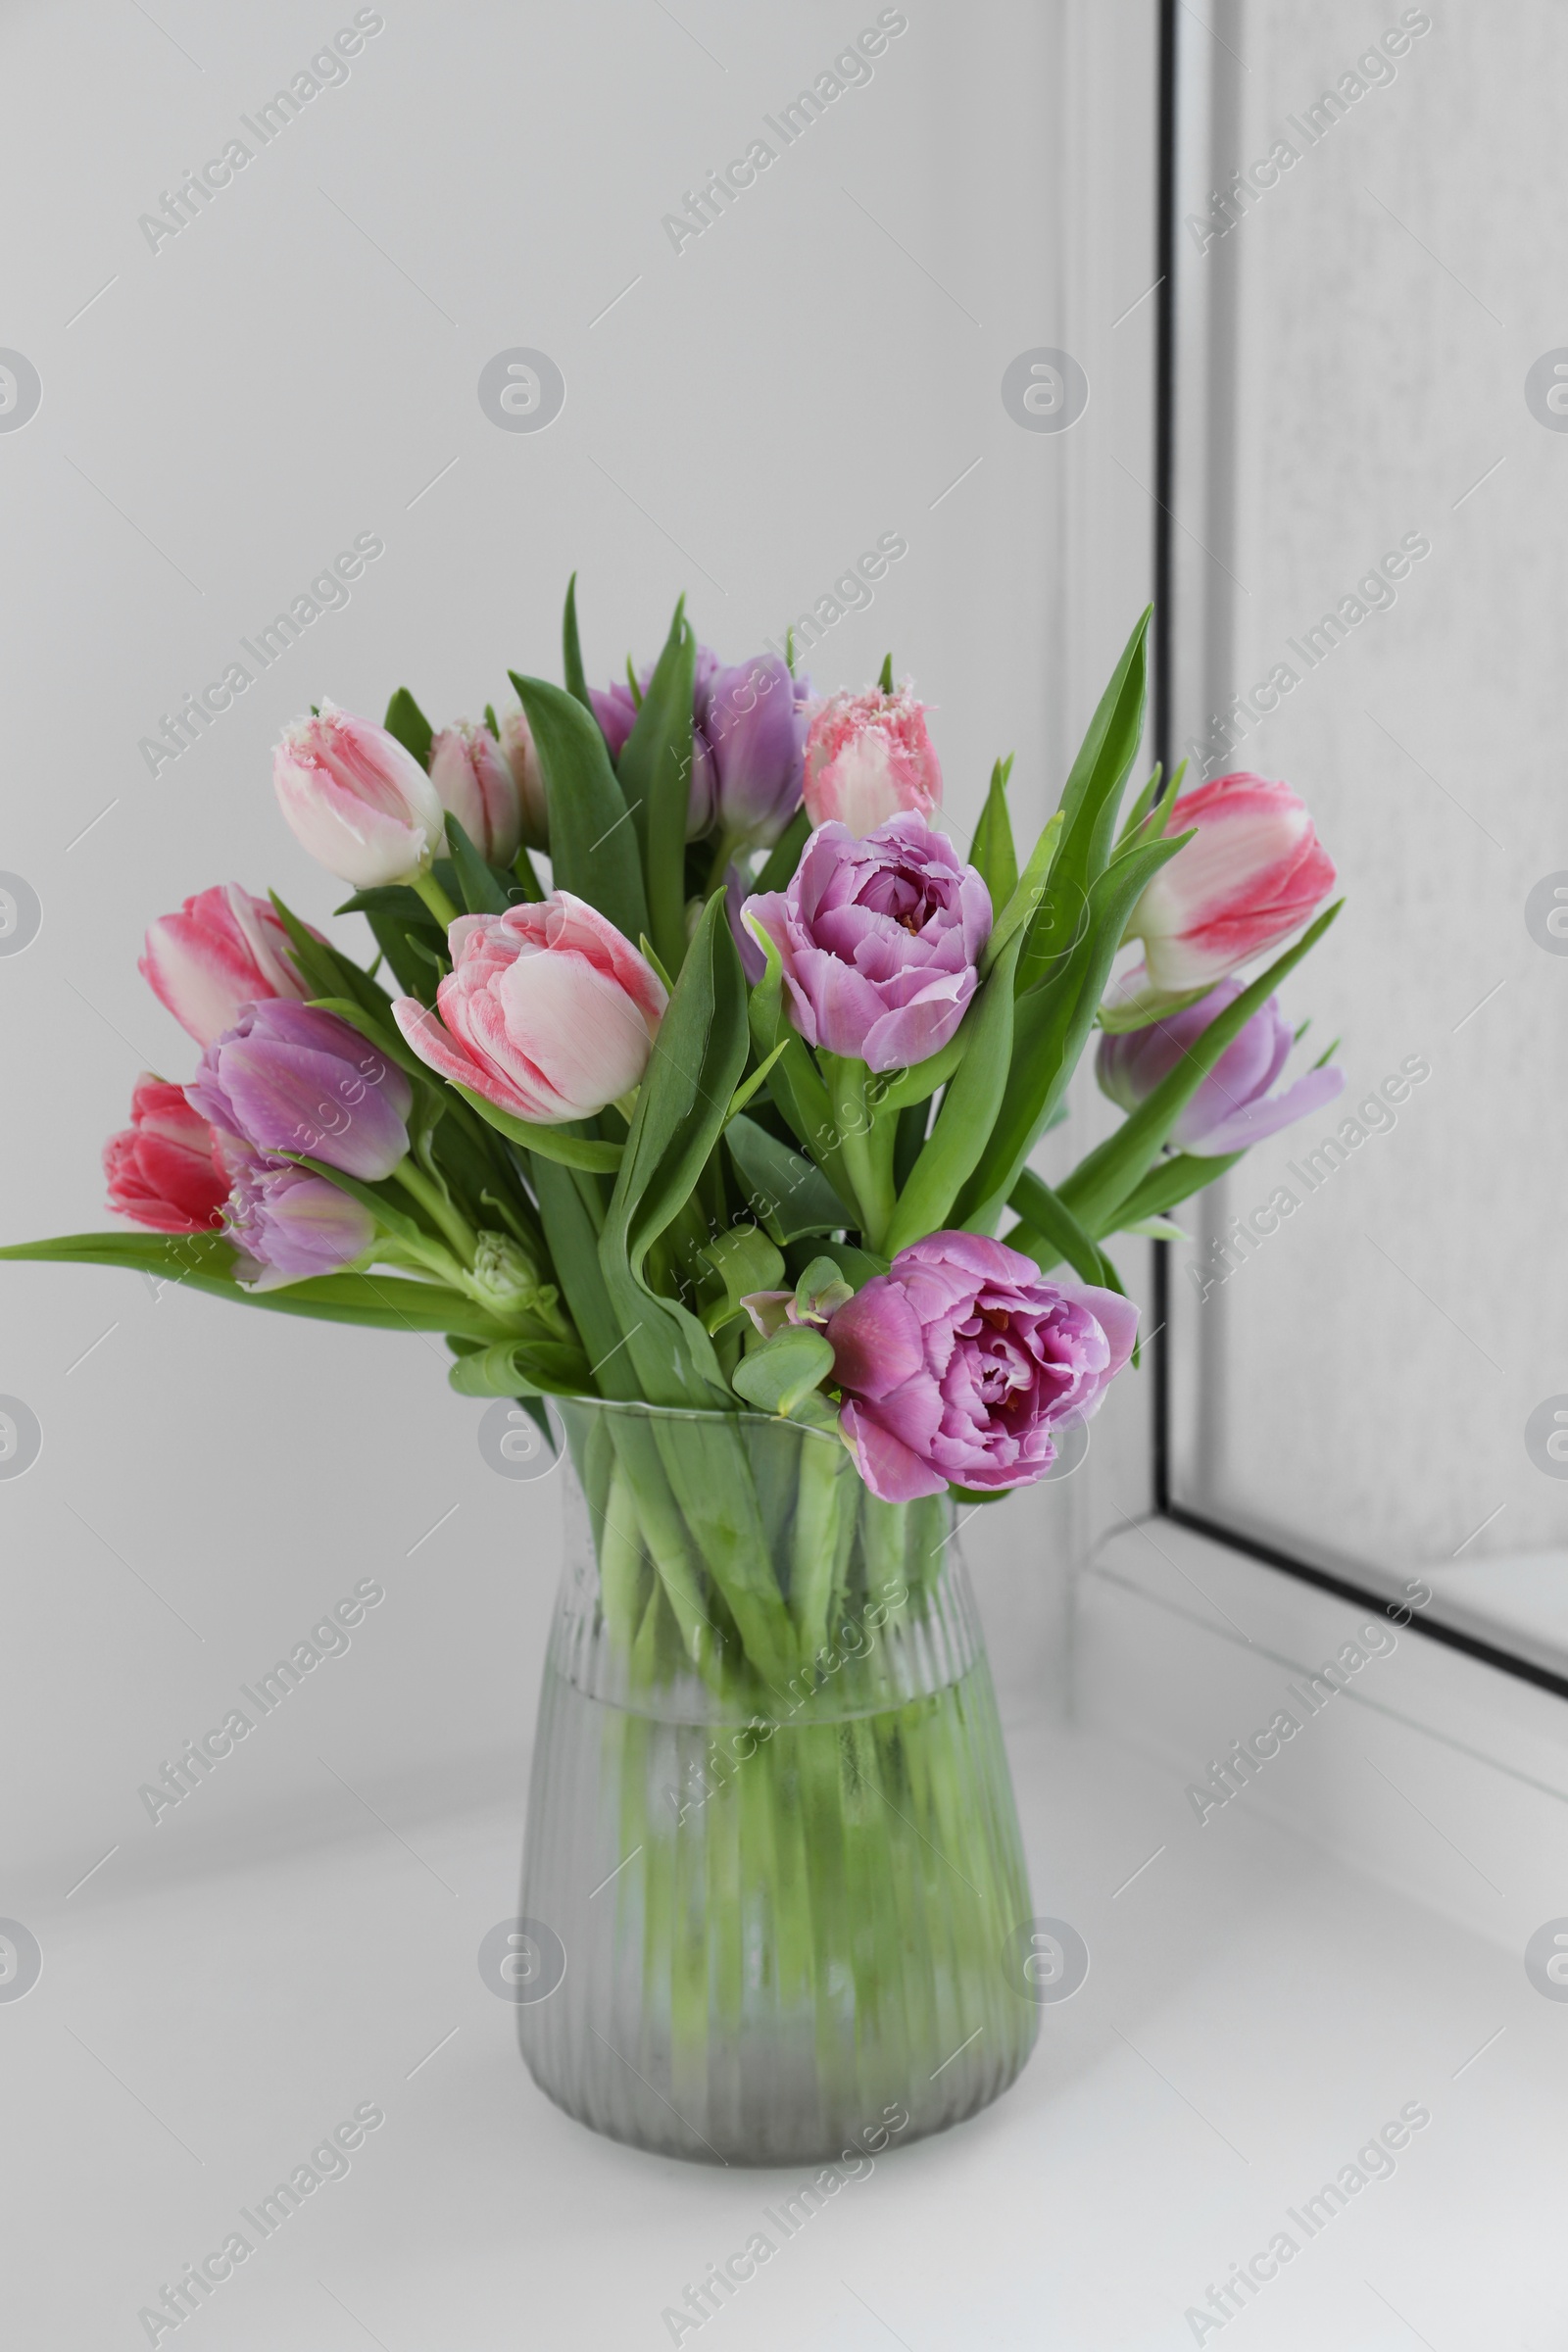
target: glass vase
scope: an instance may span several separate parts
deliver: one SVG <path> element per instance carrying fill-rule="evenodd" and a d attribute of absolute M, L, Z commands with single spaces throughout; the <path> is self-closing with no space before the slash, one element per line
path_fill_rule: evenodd
<path fill-rule="evenodd" d="M 531 1779 L 515 1985 L 522 2055 L 555 2103 L 600 2132 L 665 2155 L 739 2165 L 818 2160 L 946 2129 L 999 2096 L 1026 2063 L 1040 2015 L 1009 1973 L 1009 1941 L 1031 1915 L 1025 1867 L 989 1668 L 946 1496 L 894 1506 L 872 1498 L 837 1437 L 780 1419 L 561 1399 L 567 1440 L 564 1570 L 547 1660 Z"/>

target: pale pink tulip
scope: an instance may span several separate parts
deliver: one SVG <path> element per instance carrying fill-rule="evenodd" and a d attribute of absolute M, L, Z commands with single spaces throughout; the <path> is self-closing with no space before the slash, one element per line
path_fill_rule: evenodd
<path fill-rule="evenodd" d="M 309 992 L 294 966 L 287 933 L 270 904 L 232 884 L 210 888 L 186 900 L 178 911 L 157 919 L 148 930 L 138 968 L 156 995 L 199 1045 L 205 1046 L 235 1024 L 243 1005 L 272 998 L 303 999 Z"/>
<path fill-rule="evenodd" d="M 293 721 L 273 754 L 273 781 L 282 813 L 302 846 L 331 872 L 357 888 L 401 883 L 427 869 L 442 844 L 445 812 L 433 783 L 414 756 L 384 728 L 322 702 L 319 714 Z"/>
<path fill-rule="evenodd" d="M 501 743 L 517 794 L 521 815 L 521 842 L 527 849 L 549 852 L 550 836 L 547 794 L 534 741 L 524 712 L 517 707 L 504 711 L 501 718 Z"/>
<path fill-rule="evenodd" d="M 567 892 L 557 892 L 541 904 L 516 905 L 501 915 L 463 915 L 450 926 L 447 939 L 455 967 L 436 989 L 439 1016 L 411 997 L 394 1002 L 393 1013 L 408 1044 L 431 1068 L 516 1117 L 537 1124 L 558 1124 L 593 1115 L 641 1082 L 667 1001 L 665 989 L 646 960 L 600 911 Z"/>
<path fill-rule="evenodd" d="M 812 717 L 806 745 L 804 799 L 812 828 L 834 819 L 861 838 L 901 812 L 914 811 L 928 820 L 942 800 L 942 772 L 925 725 L 925 709 L 905 686 L 888 695 L 875 688 L 861 693 L 841 692 L 829 697 Z"/>
<path fill-rule="evenodd" d="M 1336 882 L 1336 868 L 1317 838 L 1307 808 L 1287 784 L 1237 771 L 1179 797 L 1164 828 L 1169 838 L 1196 827 L 1195 837 L 1151 882 L 1129 916 L 1126 937 L 1144 940 L 1149 991 L 1155 997 L 1206 987 L 1276 945 L 1306 922 Z"/>
<path fill-rule="evenodd" d="M 429 776 L 444 808 L 456 818 L 471 843 L 491 864 L 509 865 L 515 857 L 521 837 L 522 818 L 518 792 L 512 769 L 490 728 L 462 719 L 436 734 L 432 744 Z"/>

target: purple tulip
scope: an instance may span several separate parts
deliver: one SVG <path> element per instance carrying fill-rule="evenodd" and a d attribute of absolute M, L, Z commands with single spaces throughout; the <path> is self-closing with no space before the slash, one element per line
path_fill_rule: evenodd
<path fill-rule="evenodd" d="M 1000 1492 L 1041 1479 L 1055 1460 L 1055 1430 L 1097 1412 L 1109 1382 L 1130 1357 L 1139 1316 L 1135 1304 L 1107 1290 L 1045 1278 L 1033 1260 L 985 1236 L 945 1230 L 900 1250 L 886 1276 L 872 1277 L 826 1324 L 835 1354 L 833 1377 L 842 1391 L 841 1430 L 872 1494 L 891 1503 L 939 1493 L 949 1484 Z"/>
<path fill-rule="evenodd" d="M 826 822 L 811 835 L 788 891 L 752 897 L 745 911 L 778 947 L 795 1025 L 809 1044 L 885 1071 L 925 1061 L 952 1039 L 977 987 L 977 961 L 993 927 L 990 894 L 978 870 L 961 861 L 950 841 L 913 812 L 904 812 L 858 840 L 841 821 Z"/>
<path fill-rule="evenodd" d="M 375 1238 L 375 1222 L 367 1207 L 330 1182 L 300 1168 L 270 1166 L 252 1154 L 230 1152 L 227 1159 L 235 1182 L 227 1203 L 226 1232 L 242 1253 L 237 1277 L 251 1289 L 271 1290 L 304 1278 L 328 1274 L 352 1262 L 370 1248 Z"/>
<path fill-rule="evenodd" d="M 808 682 L 795 679 L 782 660 L 774 654 L 714 671 L 701 713 L 703 731 L 711 750 L 716 781 L 715 820 L 735 848 L 767 847 L 776 841 L 802 802 Z"/>
<path fill-rule="evenodd" d="M 408 1078 L 350 1025 L 328 1012 L 277 998 L 245 1007 L 236 1025 L 207 1047 L 186 1098 L 218 1130 L 275 1161 L 284 1153 L 317 1158 L 368 1182 L 387 1177 L 410 1149 L 405 1120 L 413 1099 Z"/>
<path fill-rule="evenodd" d="M 1278 1096 L 1268 1096 L 1295 1043 L 1293 1031 L 1271 996 L 1227 1049 L 1181 1112 L 1170 1139 L 1179 1150 L 1201 1156 L 1218 1156 L 1243 1151 L 1334 1099 L 1344 1088 L 1344 1072 L 1333 1065 L 1309 1070 Z M 1125 1110 L 1134 1110 L 1177 1064 L 1211 1022 L 1243 990 L 1242 980 L 1228 976 L 1196 1003 L 1146 1027 L 1102 1037 L 1096 1070 L 1101 1090 Z"/>

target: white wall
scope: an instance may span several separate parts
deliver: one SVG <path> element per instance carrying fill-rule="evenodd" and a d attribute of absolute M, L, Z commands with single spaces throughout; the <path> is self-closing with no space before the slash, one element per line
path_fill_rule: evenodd
<path fill-rule="evenodd" d="M 682 587 L 703 634 L 734 659 L 820 596 L 879 532 L 903 533 L 909 552 L 810 659 L 823 687 L 868 677 L 888 646 L 933 703 L 956 831 L 967 837 L 994 755 L 1014 748 L 1020 831 L 1042 820 L 1149 581 L 1150 344 L 1152 225 L 1153 10 L 1144 5 L 909 9 L 907 30 L 702 239 L 674 252 L 660 222 L 704 171 L 730 158 L 876 14 L 809 0 L 776 13 L 686 0 L 679 11 L 390 3 L 343 86 L 324 90 L 179 236 L 150 251 L 137 220 L 353 17 L 290 1 L 249 14 L 168 0 L 150 17 L 91 0 L 73 11 L 13 10 L 6 36 L 14 110 L 0 171 L 12 231 L 3 339 L 39 370 L 42 408 L 0 443 L 8 688 L 2 865 L 37 891 L 42 931 L 0 968 L 8 1146 L 1 1228 L 7 1240 L 104 1225 L 97 1156 L 143 1066 L 185 1077 L 194 1052 L 134 973 L 145 923 L 209 882 L 271 883 L 317 922 L 341 894 L 297 852 L 272 807 L 268 751 L 283 721 L 322 695 L 372 712 L 405 681 L 439 719 L 499 696 L 508 664 L 554 669 L 564 579 L 576 566 L 591 672 L 654 649 Z M 0 1393 L 24 1398 L 45 1432 L 37 1465 L 0 1487 L 0 1721 L 6 1912 L 53 1901 L 107 1852 L 95 1893 L 346 1826 L 366 1798 L 417 1846 L 421 1814 L 499 1786 L 519 1792 L 558 1556 L 558 1489 L 505 1483 L 478 1456 L 478 1407 L 449 1395 L 442 1348 L 151 1293 L 132 1273 L 0 1268 Z M 387 1593 L 354 1638 L 177 1812 L 151 1826 L 136 1789 L 365 1577 Z M 149 776 L 137 742 L 362 531 L 385 540 L 345 610 L 325 615 L 177 761 Z M 1081 1532 L 1068 1489 L 1014 1507 L 979 1543 L 988 1600 L 1020 1611 L 1004 1659 L 1010 1706 L 1036 1703 L 1056 1636 L 1060 1563 Z M 1089 412 L 1063 436 L 1021 431 L 999 398 L 1005 364 L 1033 345 L 1068 347 L 1090 374 Z M 539 435 L 498 431 L 475 398 L 482 365 L 516 345 L 548 351 L 566 378 L 564 411 Z"/>

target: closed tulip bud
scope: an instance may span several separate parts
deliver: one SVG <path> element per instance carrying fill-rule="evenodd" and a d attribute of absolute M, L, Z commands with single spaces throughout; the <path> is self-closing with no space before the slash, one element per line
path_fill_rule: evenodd
<path fill-rule="evenodd" d="M 808 689 L 793 679 L 784 662 L 775 656 L 756 657 L 744 663 L 714 671 L 702 715 L 702 727 L 714 762 L 715 822 L 735 850 L 772 845 L 782 833 L 801 802 L 808 722 L 805 706 Z"/>
<path fill-rule="evenodd" d="M 693 705 L 693 745 L 686 829 L 687 841 L 700 839 L 713 825 L 718 786 L 714 758 L 704 724 L 710 685 L 719 668 L 717 658 L 709 648 L 698 646 L 696 653 Z M 589 688 L 589 699 L 612 758 L 617 763 L 636 721 L 640 705 L 628 683 L 616 682 L 607 689 Z M 654 672 L 650 665 L 642 671 L 639 693 L 646 693 Z"/>
<path fill-rule="evenodd" d="M 557 1311 L 558 1292 L 554 1286 L 543 1283 L 533 1258 L 513 1236 L 484 1229 L 478 1233 L 469 1283 L 477 1298 L 495 1313 L 506 1318 L 530 1312 L 552 1328 L 564 1330 L 564 1320 Z"/>
<path fill-rule="evenodd" d="M 210 1124 L 186 1101 L 183 1089 L 144 1073 L 133 1090 L 130 1128 L 113 1137 L 104 1148 L 104 1166 L 111 1209 L 167 1235 L 218 1231 L 229 1184 Z"/>
<path fill-rule="evenodd" d="M 1152 879 L 1130 915 L 1125 936 L 1144 942 L 1149 990 L 1152 999 L 1207 986 L 1273 947 L 1306 922 L 1334 885 L 1337 869 L 1319 842 L 1305 805 L 1287 784 L 1239 771 L 1180 796 L 1165 825 L 1168 838 L 1195 828 L 1195 837 Z"/>
<path fill-rule="evenodd" d="M 943 776 L 925 725 L 925 709 L 905 686 L 888 695 L 879 689 L 837 693 L 822 704 L 811 720 L 806 747 L 804 796 L 812 828 L 834 819 L 862 838 L 898 814 L 910 811 L 928 819 L 941 802 Z"/>
<path fill-rule="evenodd" d="M 309 993 L 294 964 L 286 931 L 270 904 L 232 885 L 212 887 L 186 900 L 178 911 L 157 919 L 148 930 L 139 969 L 157 997 L 202 1047 L 234 1025 L 244 1004 L 272 998 L 302 999 Z"/>
<path fill-rule="evenodd" d="M 525 713 L 517 707 L 503 712 L 501 722 L 501 744 L 516 792 L 520 810 L 522 846 L 548 853 L 550 844 L 548 801 L 537 752 Z"/>
<path fill-rule="evenodd" d="M 501 915 L 463 915 L 447 933 L 455 967 L 437 986 L 438 1016 L 412 997 L 396 1001 L 392 1009 L 406 1041 L 432 1069 L 516 1117 L 537 1124 L 560 1124 L 593 1115 L 641 1082 L 667 1001 L 666 992 L 648 962 L 597 909 L 564 891 L 538 904 L 516 905 Z"/>
<path fill-rule="evenodd" d="M 273 781 L 282 813 L 301 845 L 333 874 L 359 889 L 405 882 L 427 870 L 442 843 L 445 812 L 434 784 L 415 757 L 384 728 L 322 702 L 319 714 L 292 722 L 273 754 Z"/>
<path fill-rule="evenodd" d="M 1243 1151 L 1334 1099 L 1344 1087 L 1344 1073 L 1334 1065 L 1309 1069 L 1277 1096 L 1269 1096 L 1296 1041 L 1275 998 L 1271 996 L 1245 1025 L 1181 1111 L 1169 1140 L 1180 1152 L 1217 1156 Z M 1184 1058 L 1207 1027 L 1242 992 L 1243 982 L 1229 977 L 1188 1007 L 1165 1014 L 1149 1026 L 1102 1037 L 1097 1053 L 1097 1077 L 1102 1092 L 1125 1110 L 1132 1112 Z M 1128 985 L 1135 990 L 1142 975 L 1134 972 Z"/>
<path fill-rule="evenodd" d="M 479 854 L 491 864 L 508 865 L 515 858 L 521 837 L 522 820 L 518 793 L 511 765 L 488 727 L 462 720 L 436 734 L 432 741 L 429 778 L 445 810 L 455 817 Z"/>

